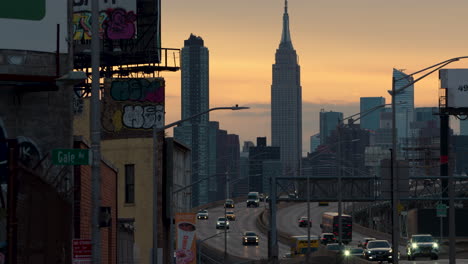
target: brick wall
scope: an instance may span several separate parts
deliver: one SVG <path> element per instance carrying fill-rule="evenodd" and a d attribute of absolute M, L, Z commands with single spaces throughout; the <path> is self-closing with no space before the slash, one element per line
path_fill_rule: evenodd
<path fill-rule="evenodd" d="M 117 253 L 117 196 L 117 171 L 105 162 L 101 162 L 101 206 L 111 207 L 112 220 L 111 227 L 101 228 L 101 248 L 102 264 L 113 264 L 117 263 L 116 259 Z M 92 197 L 91 166 L 75 166 L 75 203 L 74 214 L 75 238 L 91 239 L 92 205 Z M 87 149 L 88 147 L 85 143 L 75 141 L 75 148 Z"/>

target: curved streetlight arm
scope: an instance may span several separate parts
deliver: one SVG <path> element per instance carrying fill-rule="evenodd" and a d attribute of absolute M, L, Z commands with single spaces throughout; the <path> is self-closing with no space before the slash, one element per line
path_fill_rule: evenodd
<path fill-rule="evenodd" d="M 425 68 L 421 70 L 415 72 L 398 79 L 395 79 L 395 82 L 405 79 L 406 79 L 412 76 L 420 73 L 433 68 L 436 67 L 435 69 L 430 71 L 430 72 L 423 75 L 412 82 L 402 87 L 397 90 L 395 90 L 395 95 L 399 94 L 402 91 L 415 83 L 429 75 L 438 70 L 453 62 L 459 61 L 459 60 L 468 58 L 468 56 L 462 56 L 460 57 L 452 58 L 433 65 Z M 393 91 L 388 91 L 390 95 L 394 96 L 393 95 Z"/>
<path fill-rule="evenodd" d="M 399 94 L 400 93 L 407 88 L 424 78 L 436 71 L 440 69 L 453 62 L 457 61 L 459 60 L 453 60 L 444 63 L 436 68 L 425 74 L 415 80 L 400 88 L 396 90 L 395 91 L 395 95 Z M 393 97 L 393 93 L 392 91 L 387 91 L 392 95 Z M 395 82 L 402 79 L 401 78 L 397 80 L 395 80 Z M 406 76 L 405 78 L 409 77 L 410 76 Z"/>
<path fill-rule="evenodd" d="M 344 123 L 344 119 L 345 120 L 349 119 L 353 121 L 350 123 L 354 123 L 352 122 L 359 120 L 363 117 L 380 108 L 382 108 L 388 105 L 392 105 L 390 104 L 382 104 L 369 109 L 362 112 L 360 112 L 342 119 L 343 120 L 339 120 L 339 123 Z M 360 115 L 359 118 L 355 119 L 353 119 L 354 116 L 358 116 L 356 115 Z"/>
<path fill-rule="evenodd" d="M 428 67 L 403 77 L 395 80 L 396 81 L 402 80 L 406 78 L 410 77 L 414 75 L 425 71 L 438 66 L 446 63 L 450 63 L 464 59 L 468 58 L 468 56 L 460 56 L 462 57 L 457 57 L 446 60 Z"/>
<path fill-rule="evenodd" d="M 231 107 L 217 107 L 209 109 L 200 113 L 196 114 L 184 119 L 168 124 L 163 127 L 156 130 L 157 133 L 165 130 L 166 129 L 167 129 L 180 124 L 187 121 L 199 116 L 203 115 L 212 111 L 219 110 L 239 110 L 250 109 L 250 107 L 240 107 L 236 105 L 237 106 Z"/>

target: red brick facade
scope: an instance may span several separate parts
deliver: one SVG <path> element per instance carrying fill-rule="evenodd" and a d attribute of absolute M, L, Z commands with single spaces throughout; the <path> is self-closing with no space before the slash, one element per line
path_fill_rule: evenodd
<path fill-rule="evenodd" d="M 117 248 L 117 171 L 103 161 L 101 163 L 101 206 L 106 207 L 111 207 L 111 212 L 112 218 L 110 227 L 101 228 L 101 248 L 102 264 L 116 264 Z M 75 166 L 75 173 L 74 177 L 75 183 L 74 202 L 74 218 L 75 238 L 87 239 L 91 239 L 92 203 L 91 189 L 92 185 L 91 176 L 91 166 Z M 87 149 L 88 147 L 85 143 L 81 142 L 75 141 L 75 148 Z"/>

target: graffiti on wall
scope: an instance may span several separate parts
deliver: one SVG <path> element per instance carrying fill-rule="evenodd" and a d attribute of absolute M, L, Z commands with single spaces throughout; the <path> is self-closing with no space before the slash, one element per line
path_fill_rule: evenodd
<path fill-rule="evenodd" d="M 165 83 L 163 78 L 154 78 L 150 79 L 136 78 L 130 78 L 126 79 L 106 79 L 104 89 L 104 97 L 102 103 L 102 120 L 101 120 L 103 132 L 102 136 L 106 139 L 115 138 L 142 137 L 152 137 L 152 127 L 160 127 L 164 126 L 164 105 Z"/>
<path fill-rule="evenodd" d="M 137 19 L 136 10 L 136 0 L 100 0 L 99 25 L 99 30 L 100 38 L 105 38 L 114 40 L 123 39 L 129 39 L 136 38 L 136 23 Z M 89 0 L 74 0 L 73 5 L 73 40 L 91 40 L 91 9 Z"/>

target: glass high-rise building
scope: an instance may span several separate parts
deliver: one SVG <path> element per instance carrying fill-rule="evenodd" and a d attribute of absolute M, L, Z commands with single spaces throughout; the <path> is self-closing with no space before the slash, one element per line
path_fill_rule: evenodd
<path fill-rule="evenodd" d="M 385 97 L 360 97 L 360 111 L 361 115 L 360 122 L 360 128 L 375 131 L 380 127 L 380 113 L 384 111 L 384 107 L 368 112 L 365 112 L 379 106 L 385 105 Z"/>
<path fill-rule="evenodd" d="M 182 94 L 181 103 L 182 109 L 181 114 L 183 119 L 208 110 L 209 108 L 209 54 L 208 49 L 204 46 L 204 42 L 202 38 L 191 34 L 189 38 L 184 41 L 184 46 L 181 51 L 181 78 Z M 184 122 L 181 126 L 174 128 L 174 137 L 190 147 L 192 155 L 192 182 L 208 177 L 210 172 L 209 161 L 209 133 L 210 129 L 209 118 L 209 113 Z M 192 200 L 193 206 L 209 203 L 209 185 L 210 181 L 202 181 L 193 187 Z"/>
<path fill-rule="evenodd" d="M 411 137 L 410 125 L 414 119 L 414 85 L 411 85 L 396 95 L 395 99 L 396 105 L 396 126 L 397 130 L 398 138 L 406 138 Z M 413 78 L 408 76 L 402 70 L 393 69 L 393 77 L 395 80 L 395 91 L 413 82 Z"/>
<path fill-rule="evenodd" d="M 320 113 L 320 144 L 322 145 L 327 143 L 327 138 L 332 135 L 332 132 L 335 131 L 340 121 L 343 120 L 343 113 L 339 112 L 334 112 L 332 111 L 326 112 L 322 109 Z"/>
<path fill-rule="evenodd" d="M 292 176 L 297 175 L 302 154 L 302 88 L 300 84 L 300 67 L 298 64 L 298 57 L 293 47 L 290 34 L 287 0 L 285 0 L 285 5 L 283 17 L 283 25 L 281 41 L 275 55 L 275 63 L 272 67 L 271 106 L 271 121 L 272 147 L 280 147 L 281 161 L 284 174 Z"/>

